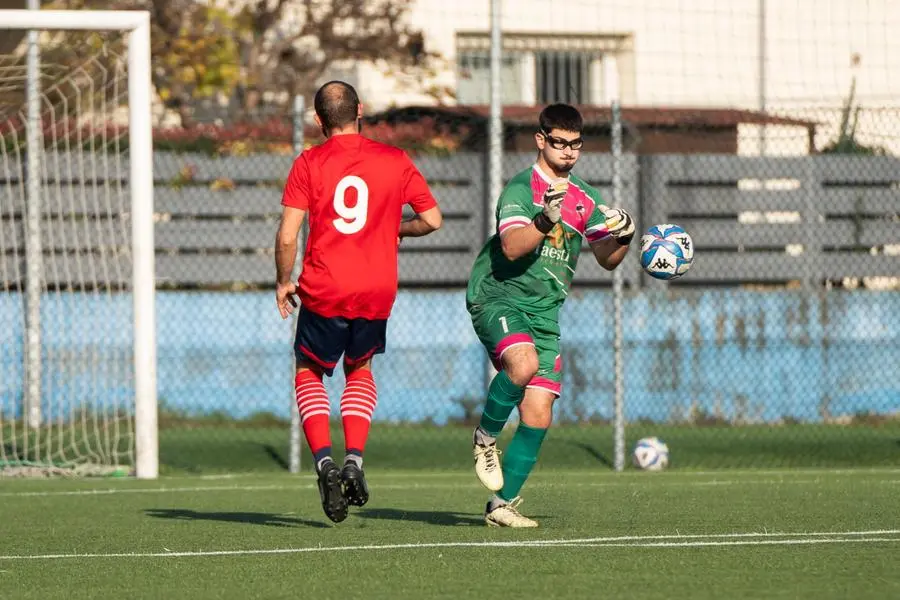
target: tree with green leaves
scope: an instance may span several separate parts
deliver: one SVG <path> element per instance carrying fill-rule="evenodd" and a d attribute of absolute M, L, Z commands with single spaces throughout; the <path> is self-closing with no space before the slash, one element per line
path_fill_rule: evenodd
<path fill-rule="evenodd" d="M 420 82 L 443 66 L 439 55 L 427 51 L 422 34 L 409 23 L 408 14 L 413 0 L 212 0 L 202 3 L 191 0 L 55 0 L 52 8 L 150 10 L 152 25 L 153 85 L 166 108 L 180 111 L 184 123 L 189 122 L 191 109 L 196 102 L 207 98 L 222 97 L 237 101 L 243 109 L 254 109 L 270 96 L 288 97 L 300 93 L 309 98 L 331 68 L 349 61 L 368 62 L 416 76 Z M 424 92 L 446 97 L 451 94 L 449 90 L 435 88 Z"/>

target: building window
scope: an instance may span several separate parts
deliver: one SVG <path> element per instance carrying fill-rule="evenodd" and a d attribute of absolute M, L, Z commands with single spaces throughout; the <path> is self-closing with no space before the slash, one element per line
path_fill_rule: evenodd
<path fill-rule="evenodd" d="M 458 101 L 463 104 L 490 104 L 490 52 L 477 50 L 459 52 L 457 62 L 457 72 L 458 76 L 457 97 Z M 501 96 L 503 104 L 517 104 L 522 102 L 521 65 L 519 56 L 512 54 L 505 54 L 501 61 Z"/>
<path fill-rule="evenodd" d="M 537 103 L 542 105 L 558 102 L 573 104 L 585 104 L 591 102 L 591 91 L 592 87 L 590 61 L 599 59 L 601 55 L 581 52 L 562 52 L 546 51 L 535 53 L 535 94 Z"/>
<path fill-rule="evenodd" d="M 561 36 L 545 33 L 503 32 L 502 100 L 507 104 L 543 105 L 556 102 L 575 104 L 598 104 L 606 101 L 603 85 L 603 66 L 608 58 L 615 58 L 620 82 L 619 95 L 622 102 L 635 103 L 635 86 L 633 38 L 630 34 L 612 33 L 603 34 L 573 33 Z M 490 98 L 490 37 L 482 32 L 459 31 L 456 35 L 458 84 L 457 99 L 462 104 L 486 104 Z"/>

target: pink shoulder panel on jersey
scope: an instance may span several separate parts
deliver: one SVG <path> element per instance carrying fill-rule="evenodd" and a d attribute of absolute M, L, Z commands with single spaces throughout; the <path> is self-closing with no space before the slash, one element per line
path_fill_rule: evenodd
<path fill-rule="evenodd" d="M 562 221 L 572 229 L 587 237 L 587 223 L 594 210 L 596 203 L 585 191 L 570 179 L 568 190 L 562 206 Z M 550 184 L 549 178 L 535 165 L 533 169 L 531 181 L 533 196 L 533 202 L 537 205 L 543 205 L 543 195 Z M 588 241 L 592 241 L 589 236 Z"/>

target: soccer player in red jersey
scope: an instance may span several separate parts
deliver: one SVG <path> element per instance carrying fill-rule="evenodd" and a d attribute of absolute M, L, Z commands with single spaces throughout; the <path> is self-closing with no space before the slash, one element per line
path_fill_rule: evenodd
<path fill-rule="evenodd" d="M 385 351 L 386 326 L 398 289 L 398 246 L 401 238 L 425 236 L 441 227 L 442 215 L 423 177 L 403 150 L 360 136 L 361 105 L 355 89 L 345 82 L 333 81 L 322 86 L 315 95 L 315 118 L 327 141 L 303 152 L 294 162 L 284 188 L 282 217 L 276 240 L 276 302 L 282 318 L 287 318 L 300 301 L 294 349 L 296 361 L 295 392 L 304 432 L 315 461 L 323 512 L 335 523 L 346 519 L 349 504 L 363 506 L 370 497 L 362 468 L 362 457 L 376 401 L 376 388 L 371 369 L 373 356 Z M 330 407 L 322 376 L 331 376 L 342 354 L 346 383 L 340 403 L 345 442 L 345 463 L 340 471 L 332 457 L 329 423 Z M 291 280 L 299 232 L 305 215 L 309 214 L 309 233 L 298 284 Z M 402 221 L 403 205 L 409 204 L 417 215 L 412 220 Z"/>

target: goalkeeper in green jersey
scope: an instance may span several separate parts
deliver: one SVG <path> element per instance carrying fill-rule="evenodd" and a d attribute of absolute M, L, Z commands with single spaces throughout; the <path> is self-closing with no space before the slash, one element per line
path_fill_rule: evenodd
<path fill-rule="evenodd" d="M 495 493 L 486 505 L 485 520 L 489 526 L 536 527 L 537 523 L 518 512 L 519 493 L 539 455 L 539 451 L 552 418 L 552 407 L 561 390 L 562 367 L 559 345 L 559 311 L 569 291 L 584 238 L 589 244 L 599 264 L 609 271 L 617 267 L 625 257 L 636 228 L 630 215 L 621 209 L 606 207 L 598 191 L 571 173 L 583 145 L 583 120 L 576 108 L 563 104 L 552 104 L 541 112 L 535 140 L 538 151 L 536 164 L 515 176 L 503 190 L 496 208 L 497 229 L 476 258 L 468 284 L 466 300 L 476 334 L 488 352 L 498 372 L 490 384 L 486 404 L 472 440 L 476 474 L 484 486 Z M 519 409 L 520 422 L 501 465 L 496 440 L 514 407 Z"/>

